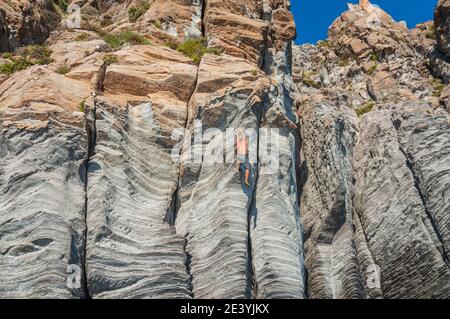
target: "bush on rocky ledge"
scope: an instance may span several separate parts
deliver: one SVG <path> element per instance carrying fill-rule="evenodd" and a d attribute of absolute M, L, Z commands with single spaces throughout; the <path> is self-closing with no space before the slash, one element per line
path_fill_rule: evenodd
<path fill-rule="evenodd" d="M 149 8 L 149 4 L 147 0 L 142 0 L 140 1 L 139 1 L 138 5 L 137 5 L 130 8 L 129 7 L 128 14 L 130 22 L 136 22 Z"/>
<path fill-rule="evenodd" d="M 0 73 L 7 75 L 11 75 L 16 72 L 23 70 L 33 65 L 43 65 L 51 63 L 52 61 L 50 57 L 52 52 L 47 46 L 39 45 L 30 45 L 19 50 L 17 54 L 8 53 L 8 54 L 3 56 L 11 61 L 10 62 L 0 65 Z"/>
<path fill-rule="evenodd" d="M 176 47 L 177 51 L 182 53 L 193 60 L 197 64 L 199 64 L 204 54 L 209 54 L 219 55 L 223 52 L 217 48 L 206 48 L 206 41 L 203 37 L 199 39 L 189 39 L 185 41 Z M 173 49 L 175 47 L 169 46 Z"/>
<path fill-rule="evenodd" d="M 149 45 L 151 44 L 149 40 L 142 35 L 131 31 L 126 31 L 121 33 L 115 34 L 105 34 L 103 35 L 103 39 L 110 47 L 115 49 L 120 47 L 127 43 L 133 45 Z"/>

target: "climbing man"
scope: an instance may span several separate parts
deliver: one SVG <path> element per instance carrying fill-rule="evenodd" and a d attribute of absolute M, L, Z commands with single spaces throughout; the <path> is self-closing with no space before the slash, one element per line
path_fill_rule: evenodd
<path fill-rule="evenodd" d="M 238 131 L 236 138 L 236 144 L 237 164 L 238 164 L 241 175 L 244 173 L 244 182 L 246 186 L 250 186 L 250 181 L 249 183 L 250 175 L 250 170 L 247 156 L 248 154 L 248 142 L 242 128 Z"/>

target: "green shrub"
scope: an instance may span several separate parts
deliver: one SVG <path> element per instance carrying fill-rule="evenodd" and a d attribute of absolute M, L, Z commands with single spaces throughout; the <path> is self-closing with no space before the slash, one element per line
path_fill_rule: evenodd
<path fill-rule="evenodd" d="M 374 62 L 378 62 L 379 61 L 379 57 L 377 53 L 372 53 L 370 57 L 370 60 Z"/>
<path fill-rule="evenodd" d="M 25 69 L 33 65 L 39 64 L 40 65 L 48 64 L 52 62 L 50 56 L 52 52 L 48 47 L 39 45 L 31 45 L 21 49 L 15 57 L 12 53 L 8 53 L 7 58 L 12 61 L 7 63 L 0 66 L 0 73 L 7 75 L 10 75 L 14 73 Z"/>
<path fill-rule="evenodd" d="M 86 33 L 82 33 L 78 35 L 75 39 L 75 41 L 85 41 L 89 39 L 89 35 Z"/>
<path fill-rule="evenodd" d="M 355 110 L 358 117 L 362 117 L 365 114 L 371 111 L 372 111 L 373 107 L 375 106 L 375 102 L 373 101 L 368 101 L 361 107 Z"/>
<path fill-rule="evenodd" d="M 130 22 L 136 22 L 149 8 L 149 4 L 147 0 L 140 0 L 138 4 L 136 6 L 129 8 L 128 13 L 129 18 Z"/>
<path fill-rule="evenodd" d="M 163 45 L 172 49 L 175 50 L 177 49 L 178 45 L 176 42 L 172 41 L 166 41 Z"/>
<path fill-rule="evenodd" d="M 199 39 L 189 39 L 177 46 L 177 51 L 182 53 L 193 60 L 197 64 L 199 64 L 204 54 L 209 54 L 220 55 L 222 52 L 219 48 L 206 48 L 206 42 L 204 38 Z"/>
<path fill-rule="evenodd" d="M 118 63 L 118 61 L 117 57 L 111 54 L 109 54 L 104 56 L 103 60 L 106 65 L 110 65 Z"/>
<path fill-rule="evenodd" d="M 1 65 L 0 66 L 0 73 L 4 74 L 9 76 L 16 72 L 23 70 L 33 65 L 33 63 L 25 57 L 20 56 L 18 57 L 11 58 L 12 61 L 8 63 Z"/>
<path fill-rule="evenodd" d="M 156 20 L 151 23 L 158 29 L 161 29 L 162 28 L 161 24 L 159 20 Z"/>
<path fill-rule="evenodd" d="M 118 34 L 107 34 L 103 36 L 104 41 L 111 47 L 114 48 L 118 48 L 122 46 L 126 43 L 128 43 L 134 45 L 150 45 L 150 43 L 148 39 L 141 35 L 137 33 L 130 31 L 126 31 Z"/>
<path fill-rule="evenodd" d="M 377 67 L 377 64 L 375 63 L 368 69 L 367 73 L 370 75 L 372 74 L 376 71 Z"/>
<path fill-rule="evenodd" d="M 328 40 L 321 40 L 317 42 L 317 46 L 320 48 L 327 48 L 331 47 L 331 42 Z"/>
<path fill-rule="evenodd" d="M 315 72 L 311 71 L 304 71 L 301 76 L 302 80 L 303 83 L 308 86 L 311 87 L 318 89 L 320 88 L 320 83 L 317 82 L 313 80 L 313 77 L 317 75 Z"/>
<path fill-rule="evenodd" d="M 7 52 L 2 54 L 2 58 L 7 59 L 12 59 L 14 55 L 10 52 Z"/>
<path fill-rule="evenodd" d="M 53 0 L 54 4 L 58 6 L 63 12 L 67 12 L 67 9 L 69 4 L 67 0 Z"/>
<path fill-rule="evenodd" d="M 81 101 L 79 104 L 79 108 L 80 112 L 84 112 L 85 110 L 85 100 Z"/>
<path fill-rule="evenodd" d="M 51 63 L 52 61 L 50 57 L 52 53 L 52 52 L 47 46 L 43 45 L 30 45 L 26 47 L 25 47 L 21 50 L 20 54 L 28 59 L 29 59 L 35 64 L 43 65 Z"/>
<path fill-rule="evenodd" d="M 436 78 L 431 81 L 431 85 L 433 86 L 433 91 L 432 95 L 435 97 L 440 97 L 445 86 L 440 79 Z"/>
<path fill-rule="evenodd" d="M 64 64 L 60 65 L 56 70 L 57 73 L 63 75 L 64 75 L 70 72 L 71 69 L 70 68 L 65 62 Z"/>
<path fill-rule="evenodd" d="M 426 33 L 426 38 L 432 39 L 436 39 L 435 28 L 434 24 L 430 24 L 432 25 L 428 26 Z"/>

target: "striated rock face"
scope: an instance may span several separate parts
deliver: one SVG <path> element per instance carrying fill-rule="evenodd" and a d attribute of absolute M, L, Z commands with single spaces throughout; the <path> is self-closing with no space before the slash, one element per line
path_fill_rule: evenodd
<path fill-rule="evenodd" d="M 360 272 L 353 238 L 352 163 L 351 155 L 353 151 L 358 127 L 358 122 L 352 110 L 343 107 L 339 108 L 323 103 L 314 104 L 310 103 L 300 109 L 302 119 L 301 134 L 302 142 L 301 155 L 301 194 L 301 212 L 305 235 L 305 265 L 308 271 L 308 295 L 312 298 L 362 298 L 366 297 L 362 288 L 365 280 Z"/>
<path fill-rule="evenodd" d="M 77 110 L 79 100 L 89 96 L 89 89 L 84 83 L 69 79 L 40 67 L 34 67 L 14 75 L 0 86 L 1 97 L 0 120 L 0 199 L 0 271 L 2 275 L 0 281 L 0 295 L 4 298 L 75 298 L 86 297 L 83 287 L 67 286 L 67 268 L 71 265 L 70 272 L 81 273 L 84 266 L 85 194 L 86 167 L 88 139 L 84 114 Z"/>
<path fill-rule="evenodd" d="M 447 207 L 442 198 L 449 189 L 448 131 L 449 117 L 441 98 L 442 81 L 432 75 L 424 65 L 426 57 L 422 52 L 425 47 L 430 48 L 436 44 L 426 40 L 420 29 L 409 31 L 377 8 L 377 26 L 364 24 L 371 15 L 354 5 L 330 27 L 330 40 L 314 46 L 306 45 L 294 49 L 294 75 L 299 91 L 299 113 L 302 120 L 301 131 L 301 213 L 305 231 L 305 265 L 308 272 L 308 296 L 312 298 L 448 298 L 450 276 L 447 239 L 449 230 Z M 402 40 L 398 43 L 389 40 L 394 36 Z"/>
<path fill-rule="evenodd" d="M 178 183 L 179 166 L 171 161 L 171 131 L 185 124 L 187 113 L 187 103 L 195 84 L 196 66 L 188 64 L 188 60 L 178 53 L 160 49 L 132 47 L 117 52 L 118 64 L 106 67 L 103 84 L 104 98 L 97 98 L 89 108 L 91 123 L 95 132 L 95 139 L 92 143 L 92 155 L 88 164 L 87 209 L 87 285 L 92 298 L 190 298 L 188 286 L 189 279 L 186 270 L 185 240 L 164 219 L 174 209 L 172 199 Z M 167 59 L 162 58 L 161 51 L 166 55 Z"/>
<path fill-rule="evenodd" d="M 81 28 L 71 29 L 58 1 L 4 1 L 0 3 L 0 51 L 11 51 L 0 58 L 0 298 L 450 298 L 450 222 L 448 198 L 450 194 L 450 138 L 448 44 L 448 1 L 438 1 L 434 34 L 431 21 L 410 30 L 367 1 L 349 7 L 329 28 L 329 39 L 314 45 L 293 46 L 296 30 L 288 0 L 225 0 L 191 1 L 177 0 L 71 1 L 80 6 Z M 236 161 L 239 131 L 248 137 L 248 163 L 241 165 Z M 46 46 L 26 46 L 41 43 Z"/>
<path fill-rule="evenodd" d="M 418 143 L 425 144 L 429 152 L 446 154 L 445 146 L 441 149 L 446 138 L 450 118 L 446 115 L 426 116 L 419 113 L 427 110 L 421 105 L 408 104 L 397 108 L 393 111 L 375 111 L 367 115 L 361 124 L 362 129 L 354 153 L 355 186 L 354 208 L 359 220 L 374 262 L 379 266 L 382 295 L 386 298 L 448 298 L 448 279 L 450 275 L 446 243 L 442 240 L 449 227 L 448 220 L 439 210 L 446 208 L 433 205 L 438 199 L 436 195 L 443 191 L 447 191 L 449 182 L 445 172 L 449 168 L 441 165 L 441 155 L 427 157 L 427 166 L 435 167 L 434 172 L 426 172 L 427 177 L 423 176 L 418 165 L 425 160 L 419 149 L 410 144 L 413 139 Z M 425 124 L 438 135 L 444 134 L 433 141 L 429 141 L 432 133 L 420 134 L 416 128 Z M 444 171 L 444 176 L 430 182 L 430 176 L 438 177 Z M 430 183 L 435 184 L 432 191 Z"/>
<path fill-rule="evenodd" d="M 394 125 L 398 132 L 400 147 L 406 158 L 407 166 L 413 173 L 415 186 L 420 194 L 425 210 L 440 243 L 437 244 L 438 249 L 443 256 L 443 260 L 448 264 L 449 240 L 449 217 L 447 213 L 449 204 L 440 200 L 441 196 L 449 192 L 449 183 L 450 183 L 447 164 L 449 163 L 448 127 L 450 123 L 447 114 L 444 114 L 432 117 L 426 114 L 427 110 L 413 105 L 408 108 L 406 112 L 399 114 L 395 114 Z"/>
<path fill-rule="evenodd" d="M 295 165 L 296 133 L 294 129 L 283 128 L 283 132 L 274 133 L 282 144 L 280 151 L 282 159 L 278 170 L 272 172 L 263 166 L 271 164 L 263 161 L 251 167 L 249 186 L 245 185 L 234 161 L 224 163 L 220 161 L 202 164 L 195 161 L 195 153 L 203 143 L 207 143 L 202 156 L 213 154 L 222 148 L 223 139 L 207 137 L 203 141 L 193 138 L 192 145 L 183 150 L 183 158 L 193 158 L 182 163 L 179 196 L 179 207 L 176 217 L 177 232 L 186 236 L 189 272 L 192 277 L 192 289 L 194 297 L 205 298 L 300 298 L 304 296 L 302 256 L 302 237 L 299 219 L 299 210 L 296 195 L 296 180 Z M 288 117 L 293 111 L 292 101 L 278 92 L 283 88 L 257 68 L 263 58 L 279 55 L 279 61 L 269 60 L 268 71 L 283 84 L 289 66 L 282 56 L 288 54 L 290 47 L 286 42 L 278 47 L 270 45 L 264 51 L 253 46 L 253 41 L 263 41 L 257 34 L 265 34 L 267 26 L 273 24 L 272 20 L 258 20 L 251 22 L 252 18 L 227 13 L 231 11 L 239 12 L 240 6 L 231 1 L 222 3 L 211 1 L 206 8 L 206 31 L 212 45 L 226 42 L 231 33 L 219 27 L 219 19 L 238 19 L 239 23 L 252 23 L 257 30 L 247 44 L 252 45 L 258 56 L 247 54 L 242 45 L 223 45 L 225 52 L 236 57 L 227 56 L 217 57 L 207 54 L 200 64 L 196 89 L 190 100 L 187 128 L 195 135 L 195 119 L 203 122 L 203 131 L 209 128 L 215 128 L 218 134 L 225 133 L 226 128 L 259 129 L 290 121 Z M 263 142 L 264 137 L 258 134 L 252 136 L 254 148 Z M 237 37 L 248 30 L 238 23 Z M 283 71 L 283 75 L 278 75 L 275 70 L 278 66 Z M 258 17 L 257 7 L 250 17 Z M 268 198 L 272 196 L 278 199 L 274 202 Z M 227 150 L 227 158 L 234 155 Z M 256 157 L 262 158 L 262 154 L 257 153 Z M 280 9 L 271 7 L 265 10 Z"/>

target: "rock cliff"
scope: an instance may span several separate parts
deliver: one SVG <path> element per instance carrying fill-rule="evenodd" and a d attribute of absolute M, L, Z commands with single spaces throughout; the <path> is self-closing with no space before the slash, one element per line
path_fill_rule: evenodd
<path fill-rule="evenodd" d="M 450 205 L 450 134 L 449 1 L 439 0 L 434 22 L 426 22 L 411 30 L 368 2 L 352 5 L 330 26 L 328 39 L 315 45 L 295 46 L 296 29 L 288 0 L 157 0 L 89 1 L 12 0 L 0 2 L 0 157 L 0 298 L 450 298 Z M 248 163 L 240 165 L 235 162 L 235 132 L 247 133 Z"/>
<path fill-rule="evenodd" d="M 306 45 L 294 48 L 294 73 L 299 93 L 298 111 L 301 119 L 301 189 L 300 200 L 301 214 L 305 229 L 305 263 L 308 274 L 309 298 L 448 298 L 449 262 L 448 258 L 449 208 L 443 199 L 449 191 L 449 183 L 448 130 L 450 121 L 444 88 L 446 80 L 436 77 L 429 63 L 442 47 L 436 43 L 431 22 L 410 30 L 376 6 L 369 11 L 350 5 L 349 10 L 336 20 L 329 29 L 329 39 L 314 46 Z"/>

